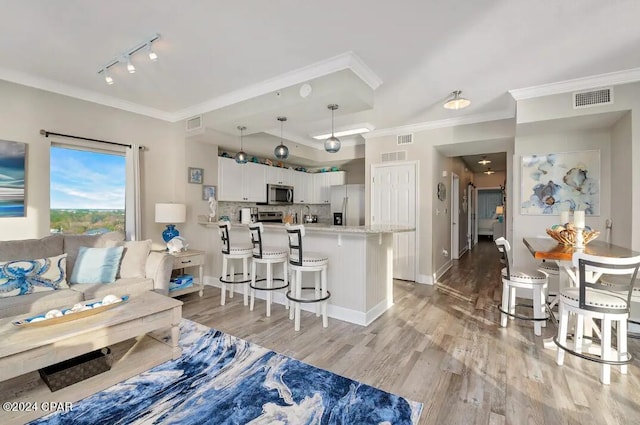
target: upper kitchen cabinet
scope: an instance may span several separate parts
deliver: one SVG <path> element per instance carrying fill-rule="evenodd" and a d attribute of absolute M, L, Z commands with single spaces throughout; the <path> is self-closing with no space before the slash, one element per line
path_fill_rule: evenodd
<path fill-rule="evenodd" d="M 321 204 L 331 204 L 331 186 L 345 184 L 346 178 L 346 173 L 343 171 L 334 172 L 318 173 L 313 175 L 314 181 L 314 191 L 316 198 L 312 203 Z"/>
<path fill-rule="evenodd" d="M 294 183 L 294 178 L 293 176 L 296 172 L 292 170 L 285 168 L 269 166 L 266 166 L 266 182 L 269 184 L 290 185 L 291 187 Z"/>
<path fill-rule="evenodd" d="M 303 172 L 294 171 L 292 172 L 294 191 L 294 204 L 309 204 L 314 203 L 315 199 L 314 192 L 314 175 Z"/>
<path fill-rule="evenodd" d="M 218 171 L 219 201 L 254 202 L 266 202 L 266 194 L 267 168 L 263 165 L 249 162 L 244 164 L 237 164 L 233 158 L 218 157 Z"/>

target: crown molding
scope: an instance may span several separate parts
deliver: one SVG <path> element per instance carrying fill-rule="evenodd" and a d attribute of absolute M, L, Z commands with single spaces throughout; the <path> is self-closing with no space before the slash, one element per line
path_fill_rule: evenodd
<path fill-rule="evenodd" d="M 481 114 L 477 114 L 440 120 L 406 125 L 402 126 L 376 130 L 366 133 L 360 135 L 366 139 L 395 135 L 413 133 L 430 130 L 471 124 L 515 118 L 515 111 L 499 111 Z"/>
<path fill-rule="evenodd" d="M 304 83 L 317 78 L 347 69 L 353 72 L 374 90 L 383 82 L 355 53 L 349 51 L 344 53 L 286 73 L 217 97 L 207 101 L 179 111 L 173 114 L 173 121 L 183 120 L 195 115 L 202 114 L 228 106 L 291 86 Z"/>
<path fill-rule="evenodd" d="M 509 90 L 509 92 L 516 101 L 524 100 L 532 98 L 571 92 L 591 89 L 600 87 L 624 84 L 640 81 L 640 67 L 631 69 L 590 76 L 524 88 Z"/>
<path fill-rule="evenodd" d="M 70 97 L 142 115 L 161 120 L 172 122 L 172 114 L 168 112 L 145 106 L 113 97 L 104 95 L 93 91 L 81 89 L 62 83 L 29 75 L 21 72 L 0 68 L 0 80 L 5 80 L 14 83 Z"/>

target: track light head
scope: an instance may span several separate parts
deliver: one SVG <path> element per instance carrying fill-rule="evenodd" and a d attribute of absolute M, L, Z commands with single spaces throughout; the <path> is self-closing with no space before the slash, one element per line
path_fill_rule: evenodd
<path fill-rule="evenodd" d="M 106 67 L 103 71 L 104 79 L 107 85 L 113 85 L 114 83 L 114 81 L 112 77 L 110 76 L 107 68 Z"/>
<path fill-rule="evenodd" d="M 136 69 L 134 65 L 132 64 L 130 55 L 127 55 L 126 60 L 127 71 L 132 74 L 136 72 Z"/>
<path fill-rule="evenodd" d="M 152 48 L 151 43 L 152 42 L 148 42 L 147 45 L 147 53 L 150 60 L 155 62 L 158 58 L 158 56 Z"/>

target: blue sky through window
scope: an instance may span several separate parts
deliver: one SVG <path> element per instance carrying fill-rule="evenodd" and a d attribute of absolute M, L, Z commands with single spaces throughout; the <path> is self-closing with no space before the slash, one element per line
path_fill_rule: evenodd
<path fill-rule="evenodd" d="M 125 209 L 125 157 L 117 154 L 109 154 L 55 147 L 51 147 L 50 194 L 51 198 L 49 206 L 53 209 Z"/>

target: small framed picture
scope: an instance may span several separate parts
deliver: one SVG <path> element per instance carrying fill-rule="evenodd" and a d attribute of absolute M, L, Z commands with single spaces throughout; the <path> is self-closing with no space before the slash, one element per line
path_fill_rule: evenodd
<path fill-rule="evenodd" d="M 203 182 L 203 171 L 205 171 L 201 168 L 188 167 L 188 183 L 197 184 L 202 184 Z"/>
<path fill-rule="evenodd" d="M 216 186 L 210 185 L 203 185 L 202 199 L 204 200 L 208 200 L 212 197 L 215 201 L 216 199 Z"/>

